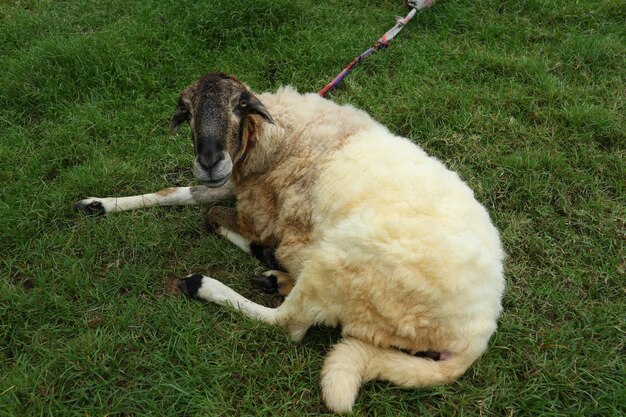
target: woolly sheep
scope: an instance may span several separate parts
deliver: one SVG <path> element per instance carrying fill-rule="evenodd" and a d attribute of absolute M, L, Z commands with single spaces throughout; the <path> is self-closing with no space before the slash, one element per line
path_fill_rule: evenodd
<path fill-rule="evenodd" d="M 315 94 L 300 94 L 290 87 L 257 96 L 233 76 L 212 73 L 183 90 L 170 126 L 174 132 L 184 121 L 190 124 L 195 149 L 194 174 L 205 186 L 170 188 L 156 193 L 120 198 L 89 198 L 77 203 L 81 211 L 107 213 L 147 206 L 209 202 L 236 197 L 236 209 L 214 206 L 206 216 L 207 226 L 274 268 L 252 280 L 256 287 L 286 296 L 279 308 L 259 306 L 213 278 L 196 274 L 182 280 L 179 287 L 187 296 L 232 306 L 251 318 L 286 327 L 294 340 L 300 340 L 311 325 L 342 326 L 342 338 L 326 357 L 321 376 L 322 393 L 327 407 L 334 412 L 350 412 L 361 384 L 373 380 L 387 380 L 406 388 L 448 383 L 459 377 L 485 350 L 500 313 L 503 290 L 503 251 L 498 233 L 487 212 L 460 177 L 410 141 L 393 134 L 362 111 L 346 105 L 340 106 Z"/>

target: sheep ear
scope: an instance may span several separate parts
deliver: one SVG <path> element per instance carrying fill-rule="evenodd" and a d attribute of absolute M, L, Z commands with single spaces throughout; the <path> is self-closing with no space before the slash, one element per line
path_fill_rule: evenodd
<path fill-rule="evenodd" d="M 248 112 L 253 114 L 257 114 L 263 117 L 263 119 L 272 124 L 274 124 L 274 120 L 266 108 L 261 102 L 260 100 L 253 95 L 250 95 L 248 104 L 249 108 Z"/>
<path fill-rule="evenodd" d="M 184 122 L 188 120 L 189 112 L 185 110 L 179 108 L 174 114 L 170 120 L 169 129 L 169 133 L 172 134 L 176 133 Z"/>
<path fill-rule="evenodd" d="M 180 96 L 177 106 L 176 111 L 171 118 L 169 126 L 169 133 L 171 134 L 176 133 L 184 122 L 189 121 L 189 111 L 186 104 Z"/>

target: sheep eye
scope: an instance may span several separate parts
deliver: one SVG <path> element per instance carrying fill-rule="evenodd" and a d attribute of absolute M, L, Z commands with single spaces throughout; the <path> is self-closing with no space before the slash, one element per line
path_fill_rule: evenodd
<path fill-rule="evenodd" d="M 239 105 L 240 107 L 245 108 L 248 104 L 246 100 L 242 99 L 241 101 L 240 99 Z"/>

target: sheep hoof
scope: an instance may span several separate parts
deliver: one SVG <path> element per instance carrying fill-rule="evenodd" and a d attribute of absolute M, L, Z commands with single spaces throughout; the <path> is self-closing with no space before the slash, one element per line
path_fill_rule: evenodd
<path fill-rule="evenodd" d="M 274 275 L 257 275 L 250 278 L 250 281 L 253 288 L 264 292 L 268 294 L 276 294 L 278 291 L 278 278 Z"/>
<path fill-rule="evenodd" d="M 92 216 L 101 216 L 106 214 L 106 210 L 101 202 L 93 200 L 94 201 L 86 200 L 82 200 L 74 205 L 74 210 L 78 211 L 85 215 Z"/>
<path fill-rule="evenodd" d="M 266 266 L 274 270 L 285 270 L 277 259 L 275 254 L 276 250 L 276 247 L 269 247 L 259 244 L 255 242 L 250 242 L 250 249 L 252 256 L 261 262 Z"/>
<path fill-rule="evenodd" d="M 207 231 L 208 232 L 212 234 L 218 234 L 217 231 L 220 226 L 219 224 L 210 220 L 209 220 L 208 216 L 206 217 L 205 218 L 205 227 Z"/>
<path fill-rule="evenodd" d="M 180 291 L 190 298 L 198 298 L 198 291 L 202 284 L 203 276 L 202 274 L 194 274 L 182 279 L 177 285 Z"/>

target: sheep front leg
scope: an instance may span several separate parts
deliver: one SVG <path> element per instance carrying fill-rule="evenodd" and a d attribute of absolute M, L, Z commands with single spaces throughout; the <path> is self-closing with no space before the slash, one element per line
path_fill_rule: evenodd
<path fill-rule="evenodd" d="M 253 288 L 257 289 L 269 294 L 273 294 L 277 293 L 284 297 L 287 297 L 293 289 L 295 282 L 287 272 L 276 270 L 269 270 L 259 275 L 250 278 Z"/>
<path fill-rule="evenodd" d="M 228 207 L 219 206 L 215 206 L 208 211 L 205 217 L 205 223 L 207 230 L 218 235 L 222 236 L 245 252 L 251 255 L 270 267 L 276 269 L 281 269 L 274 255 L 275 249 L 249 240 L 241 231 L 238 222 L 236 209 Z"/>
<path fill-rule="evenodd" d="M 242 235 L 237 223 L 237 214 L 235 208 L 216 206 L 210 209 L 205 218 L 205 223 L 208 230 L 225 238 L 247 253 L 251 255 L 272 269 L 260 275 L 254 276 L 250 279 L 253 288 L 260 290 L 269 294 L 273 294 L 278 293 L 283 296 L 286 297 L 294 286 L 294 281 L 287 272 L 282 271 L 283 268 L 275 257 L 275 248 L 264 246 L 250 241 Z"/>
<path fill-rule="evenodd" d="M 248 239 L 241 234 L 237 221 L 237 214 L 236 209 L 228 207 L 219 206 L 215 206 L 208 211 L 205 217 L 205 223 L 207 230 L 218 235 L 222 236 L 248 254 L 252 254 L 251 243 Z"/>
<path fill-rule="evenodd" d="M 230 198 L 234 196 L 234 186 L 229 182 L 218 188 L 212 188 L 205 186 L 181 187 L 167 188 L 157 192 L 139 195 L 122 197 L 108 197 L 104 198 L 92 197 L 81 200 L 73 207 L 77 210 L 89 215 L 101 215 L 140 208 L 145 208 L 157 206 L 187 205 L 205 203 L 211 203 Z"/>

